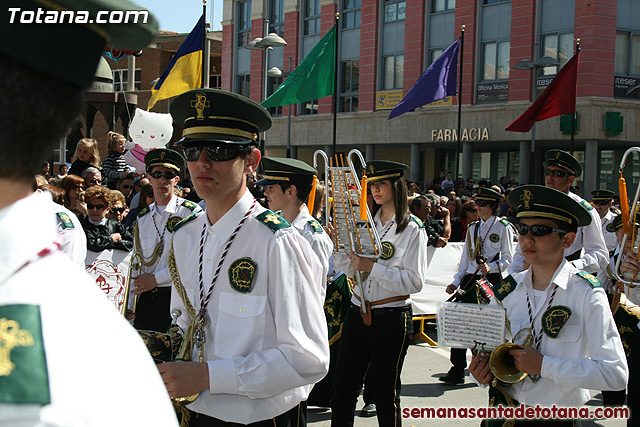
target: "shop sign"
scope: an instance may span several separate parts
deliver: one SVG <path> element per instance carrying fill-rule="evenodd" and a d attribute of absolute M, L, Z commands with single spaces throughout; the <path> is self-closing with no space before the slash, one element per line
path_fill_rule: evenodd
<path fill-rule="evenodd" d="M 461 142 L 470 141 L 489 141 L 489 135 L 488 128 L 463 128 L 461 134 Z M 449 142 L 458 140 L 457 129 L 433 129 L 431 132 L 431 142 Z"/>

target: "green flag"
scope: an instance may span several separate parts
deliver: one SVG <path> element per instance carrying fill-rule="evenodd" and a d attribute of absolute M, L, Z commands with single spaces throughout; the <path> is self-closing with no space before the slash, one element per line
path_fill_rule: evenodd
<path fill-rule="evenodd" d="M 264 101 L 261 105 L 266 108 L 271 107 L 289 105 L 308 101 L 334 94 L 335 48 L 336 27 L 334 26 L 317 44 L 306 57 L 291 73 L 275 92 Z"/>

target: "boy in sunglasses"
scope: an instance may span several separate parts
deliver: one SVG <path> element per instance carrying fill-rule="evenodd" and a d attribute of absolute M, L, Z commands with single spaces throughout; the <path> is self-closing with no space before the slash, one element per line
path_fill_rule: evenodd
<path fill-rule="evenodd" d="M 169 393 L 173 398 L 200 393 L 196 401 L 189 405 L 191 427 L 247 424 L 252 425 L 288 426 L 293 419 L 306 426 L 304 404 L 311 385 L 326 376 L 329 360 L 328 335 L 324 307 L 323 268 L 308 242 L 282 217 L 262 207 L 246 188 L 246 175 L 255 172 L 262 156 L 257 148 L 258 134 L 271 128 L 271 117 L 267 110 L 249 99 L 233 93 L 211 89 L 196 89 L 177 96 L 171 105 L 170 112 L 175 122 L 184 126 L 183 137 L 177 144 L 181 146 L 197 193 L 206 202 L 205 214 L 179 224 L 175 232 L 169 265 L 175 275 L 171 307 L 180 309 L 183 314 L 176 323 L 185 330 L 185 339 L 194 343 L 191 361 L 164 363 L 158 367 Z"/>
<path fill-rule="evenodd" d="M 592 205 L 599 215 L 600 216 L 603 235 L 608 252 L 611 257 L 619 242 L 616 233 L 615 226 L 613 222 L 617 215 L 612 211 L 614 192 L 610 190 L 603 189 L 601 190 L 594 190 L 591 192 L 592 196 Z"/>
<path fill-rule="evenodd" d="M 570 190 L 575 181 L 582 173 L 582 168 L 577 159 L 567 152 L 553 149 L 546 152 L 543 164 L 545 175 L 545 186 L 555 189 L 567 195 L 587 209 L 592 219 L 589 224 L 578 228 L 572 245 L 565 250 L 565 256 L 567 260 L 573 263 L 576 268 L 586 271 L 595 275 L 601 270 L 605 269 L 609 262 L 609 256 L 602 232 L 600 217 L 592 205 Z M 528 266 L 520 250 L 518 248 L 508 273 L 524 271 Z"/>
<path fill-rule="evenodd" d="M 184 160 L 178 152 L 168 149 L 154 149 L 145 156 L 147 175 L 151 183 L 155 200 L 152 204 L 138 213 L 138 218 L 134 228 L 134 250 L 142 256 L 142 273 L 133 277 L 135 288 L 131 292 L 138 297 L 135 311 L 134 328 L 142 330 L 151 330 L 161 332 L 166 332 L 171 323 L 170 305 L 171 291 L 171 277 L 167 264 L 167 258 L 175 225 L 192 214 L 196 215 L 202 210 L 194 203 L 174 195 L 174 189 L 180 179 L 179 174 L 184 168 Z"/>
<path fill-rule="evenodd" d="M 593 219 L 583 205 L 557 190 L 542 186 L 528 185 L 513 189 L 508 200 L 518 213 L 512 221 L 516 223 L 519 236 L 519 245 L 529 268 L 525 271 L 508 276 L 494 287 L 495 297 L 491 304 L 504 306 L 510 324 L 505 339 L 513 340 L 518 331 L 529 328 L 530 344 L 509 351 L 519 371 L 529 375 L 522 381 L 511 385 L 495 381 L 488 362 L 490 356 L 482 351 L 472 358 L 469 370 L 475 382 L 481 385 L 491 384 L 490 394 L 492 406 L 505 405 L 509 399 L 513 399 L 512 405 L 579 407 L 590 399 L 589 390 L 618 390 L 625 387 L 628 375 L 628 370 L 623 348 L 611 313 L 606 295 L 599 281 L 590 274 L 577 268 L 565 258 L 565 252 L 574 242 L 578 227 L 586 227 Z M 574 426 L 574 420 L 552 420 L 536 420 L 539 425 Z M 524 420 L 515 420 L 516 427 Z"/>

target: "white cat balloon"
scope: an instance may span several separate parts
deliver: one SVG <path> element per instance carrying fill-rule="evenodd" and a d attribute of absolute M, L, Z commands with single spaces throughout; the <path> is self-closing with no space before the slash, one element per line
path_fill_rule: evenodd
<path fill-rule="evenodd" d="M 173 132 L 172 119 L 170 114 L 163 114 L 150 112 L 139 109 L 135 109 L 134 117 L 129 127 L 129 135 L 131 140 L 125 144 L 126 151 L 125 158 L 128 164 L 134 166 L 139 173 L 145 172 L 144 156 L 151 150 L 157 148 L 164 148 L 171 139 Z"/>

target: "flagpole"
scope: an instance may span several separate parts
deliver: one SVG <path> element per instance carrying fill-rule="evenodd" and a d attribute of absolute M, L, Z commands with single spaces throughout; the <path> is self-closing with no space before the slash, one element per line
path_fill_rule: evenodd
<path fill-rule="evenodd" d="M 205 88 L 205 82 L 206 68 L 205 59 L 206 39 L 206 33 L 207 35 L 206 26 L 206 0 L 203 0 L 203 10 L 202 15 L 203 23 L 202 44 L 203 48 L 202 57 L 202 69 L 201 84 L 201 88 Z"/>
<path fill-rule="evenodd" d="M 460 56 L 459 73 L 458 106 L 457 129 L 457 143 L 455 161 L 455 179 L 459 178 L 458 177 L 459 171 L 459 160 L 461 141 L 461 116 L 462 98 L 463 76 L 463 63 L 464 43 L 465 25 L 461 25 L 460 48 Z"/>
<path fill-rule="evenodd" d="M 339 20 L 340 14 L 336 12 L 335 17 L 335 21 L 334 23 L 336 31 L 335 38 L 335 58 L 334 81 L 334 89 L 333 128 L 333 151 L 332 155 L 335 155 L 337 150 L 337 113 L 339 100 L 338 91 L 338 83 L 339 61 L 338 46 L 339 48 Z"/>
<path fill-rule="evenodd" d="M 577 98 L 576 100 L 576 107 L 573 113 L 572 114 L 571 133 L 570 148 L 570 152 L 572 156 L 574 153 L 574 142 L 575 126 L 577 110 Z M 576 41 L 576 55 L 580 50 L 580 40 L 579 37 Z M 576 99 L 577 97 L 577 90 L 576 92 Z M 577 81 L 576 84 L 577 86 Z"/>

